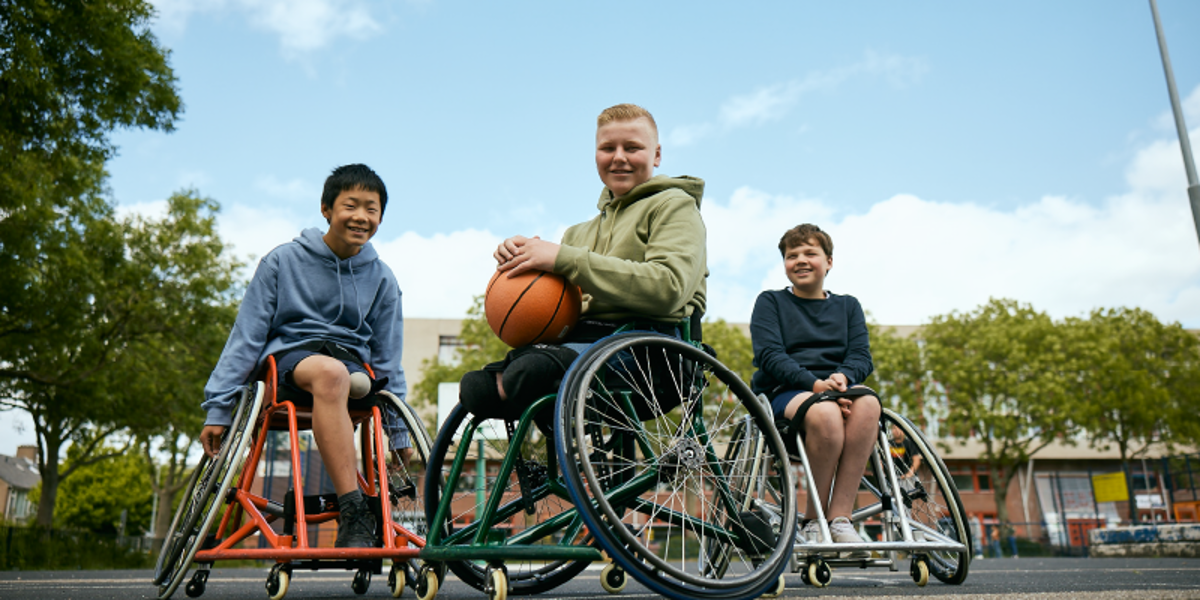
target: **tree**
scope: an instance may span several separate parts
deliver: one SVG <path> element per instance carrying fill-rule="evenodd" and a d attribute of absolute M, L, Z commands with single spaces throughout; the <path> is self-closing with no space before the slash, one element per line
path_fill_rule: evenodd
<path fill-rule="evenodd" d="M 106 202 L 94 203 L 103 185 L 103 163 L 115 151 L 107 136 L 116 127 L 141 127 L 170 131 L 182 108 L 174 75 L 168 64 L 169 51 L 159 46 L 148 26 L 154 9 L 142 0 L 81 1 L 77 0 L 7 0 L 0 7 L 0 337 L 25 320 L 24 308 L 38 309 L 25 294 L 37 274 L 45 236 L 53 237 L 58 214 L 65 210 L 76 211 L 90 208 L 92 218 L 102 218 Z"/>
<path fill-rule="evenodd" d="M 755 370 L 753 362 L 754 357 L 752 344 L 749 336 L 737 327 L 728 323 L 722 319 L 714 321 L 706 321 L 703 325 L 703 332 L 704 342 L 711 346 L 716 353 L 718 359 L 727 367 L 734 372 L 748 385 Z M 728 393 L 724 385 L 713 379 L 718 396 Z"/>
<path fill-rule="evenodd" d="M 874 322 L 868 322 L 868 327 L 874 371 L 864 384 L 878 392 L 882 404 L 927 428 L 930 421 L 936 421 L 936 402 L 929 402 L 927 397 L 930 388 L 921 345 L 915 338 L 898 335 L 893 328 L 884 329 Z"/>
<path fill-rule="evenodd" d="M 102 445 L 111 434 L 126 428 L 147 432 L 163 422 L 172 405 L 160 401 L 161 395 L 146 393 L 149 381 L 175 370 L 172 360 L 188 361 L 186 352 L 169 356 L 158 354 L 166 346 L 187 350 L 198 327 L 220 322 L 221 315 L 226 315 L 237 264 L 229 259 L 215 229 L 216 204 L 189 192 L 171 196 L 166 218 L 116 220 L 108 209 L 65 214 L 41 248 L 41 259 L 25 294 L 33 299 L 23 321 L 0 337 L 0 408 L 25 410 L 31 416 L 38 441 L 43 490 L 38 509 L 38 524 L 51 525 L 58 484 L 79 468 L 126 452 L 128 447 L 105 452 Z M 60 465 L 61 451 L 71 441 L 79 446 L 70 465 Z"/>
<path fill-rule="evenodd" d="M 1070 377 L 1063 366 L 1066 358 L 1061 332 L 1047 315 L 1012 300 L 993 299 L 970 313 L 935 317 L 923 330 L 927 351 L 927 364 L 933 376 L 943 389 L 949 435 L 960 439 L 975 438 L 984 446 L 980 461 L 987 465 L 991 475 L 999 521 L 1008 522 L 1006 499 L 1008 487 L 1019 466 L 1044 446 L 1057 439 L 1068 439 L 1076 426 L 1071 417 L 1074 406 L 1068 393 Z"/>
<path fill-rule="evenodd" d="M 134 535 L 141 535 L 149 525 L 152 509 L 152 495 L 148 471 L 143 457 L 136 453 L 127 453 L 110 460 L 90 464 L 81 468 L 69 479 L 61 483 L 55 509 L 55 525 L 63 528 L 84 529 L 99 533 Z M 73 446 L 68 450 L 65 465 L 70 465 L 78 446 Z M 103 448 L 109 452 L 115 448 Z"/>
<path fill-rule="evenodd" d="M 1163 324 L 1149 312 L 1136 308 L 1096 309 L 1088 319 L 1071 319 L 1065 324 L 1070 334 L 1070 347 L 1076 361 L 1081 399 L 1078 417 L 1093 447 L 1116 445 L 1123 463 L 1144 456 L 1154 445 L 1172 446 L 1196 441 L 1196 414 L 1200 413 L 1200 390 L 1195 386 L 1200 374 L 1200 340 L 1177 324 Z"/>

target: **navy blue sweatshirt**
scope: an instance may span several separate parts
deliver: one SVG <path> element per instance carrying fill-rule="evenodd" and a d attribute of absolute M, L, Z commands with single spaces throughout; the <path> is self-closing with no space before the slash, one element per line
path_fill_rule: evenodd
<path fill-rule="evenodd" d="M 756 394 L 787 390 L 812 391 L 814 384 L 836 372 L 844 373 L 851 385 L 861 384 L 871 373 L 873 368 L 864 313 L 858 301 L 853 296 L 830 294 L 824 299 L 804 299 L 796 297 L 789 289 L 764 291 L 758 297 L 752 314 L 750 327 L 754 356 L 754 365 L 759 369 L 752 378 L 751 387 Z"/>

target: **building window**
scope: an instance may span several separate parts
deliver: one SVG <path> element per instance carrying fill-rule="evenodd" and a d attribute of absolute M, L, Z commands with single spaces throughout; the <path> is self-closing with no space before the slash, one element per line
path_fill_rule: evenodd
<path fill-rule="evenodd" d="M 439 364 L 450 366 L 454 366 L 458 365 L 461 359 L 460 353 L 465 345 L 459 336 L 440 335 L 439 339 L 438 360 Z"/>

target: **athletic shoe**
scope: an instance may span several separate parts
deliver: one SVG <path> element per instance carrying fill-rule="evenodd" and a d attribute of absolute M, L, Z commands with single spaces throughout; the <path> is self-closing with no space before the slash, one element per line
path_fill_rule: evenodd
<path fill-rule="evenodd" d="M 847 517 L 836 517 L 829 525 L 830 532 L 834 543 L 863 543 L 864 541 L 855 529 L 853 525 Z M 870 554 L 867 550 L 853 550 L 840 553 L 842 558 L 869 558 Z"/>
<path fill-rule="evenodd" d="M 376 524 L 375 517 L 365 503 L 355 503 L 343 507 L 339 519 L 339 523 L 335 548 L 371 548 L 377 546 L 375 535 Z"/>

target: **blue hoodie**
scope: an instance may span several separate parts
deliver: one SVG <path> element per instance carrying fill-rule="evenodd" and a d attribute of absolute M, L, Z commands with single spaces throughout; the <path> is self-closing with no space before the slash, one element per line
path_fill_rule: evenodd
<path fill-rule="evenodd" d="M 369 242 L 356 255 L 344 260 L 339 259 L 325 243 L 320 230 L 310 227 L 292 241 L 275 248 L 262 259 L 246 292 L 232 330 L 219 360 L 205 387 L 206 425 L 229 426 L 237 392 L 255 373 L 265 358 L 316 340 L 332 341 L 354 352 L 372 368 L 377 379 L 388 378 L 386 389 L 403 400 L 406 394 L 406 383 L 401 363 L 403 328 L 400 290 L 393 272 L 380 259 Z M 389 419 L 389 433 L 395 447 L 407 447 L 407 436 L 401 425 L 396 431 L 396 419 Z"/>

